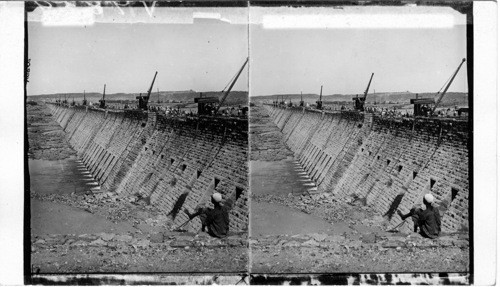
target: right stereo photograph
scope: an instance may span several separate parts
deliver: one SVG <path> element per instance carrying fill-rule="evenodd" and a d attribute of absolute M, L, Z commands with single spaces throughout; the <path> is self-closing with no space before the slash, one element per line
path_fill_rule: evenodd
<path fill-rule="evenodd" d="M 469 90 L 472 68 L 468 25 L 470 14 L 455 7 L 411 6 L 274 7 L 254 5 L 250 7 L 249 19 L 250 81 L 250 174 L 251 205 L 250 220 L 251 273 L 254 285 L 271 276 L 283 278 L 291 274 L 311 274 L 414 273 L 441 274 L 455 274 L 462 284 L 468 282 L 470 269 L 469 228 L 471 224 L 469 206 L 471 163 L 472 119 L 469 110 L 471 96 Z M 367 276 L 382 283 L 391 283 L 391 276 Z"/>

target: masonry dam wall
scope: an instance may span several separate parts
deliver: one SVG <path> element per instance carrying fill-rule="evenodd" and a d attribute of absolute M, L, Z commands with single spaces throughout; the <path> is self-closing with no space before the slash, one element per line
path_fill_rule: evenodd
<path fill-rule="evenodd" d="M 468 197 L 469 193 L 468 150 L 468 122 L 449 119 L 391 119 L 367 113 L 347 112 L 325 112 L 306 110 L 299 108 L 282 108 L 265 105 L 266 110 L 283 133 L 285 142 L 322 192 L 331 192 L 338 196 L 356 196 L 368 205 L 372 206 L 390 221 L 390 226 L 395 226 L 401 222 L 396 210 L 406 213 L 416 204 L 421 204 L 423 195 L 430 192 L 437 198 L 442 219 L 442 231 L 447 232 L 454 232 L 468 229 Z M 411 220 L 408 219 L 403 228 L 412 229 Z"/>
<path fill-rule="evenodd" d="M 186 208 L 192 212 L 199 203 L 210 205 L 211 194 L 216 191 L 233 200 L 233 208 L 230 214 L 230 230 L 235 231 L 245 231 L 248 225 L 248 121 L 235 119 L 201 118 L 173 118 L 153 112 L 131 111 L 107 111 L 82 107 L 67 107 L 48 104 L 54 117 L 67 134 L 71 146 L 77 151 L 78 155 L 101 186 L 107 190 L 124 195 L 140 195 L 172 216 L 176 226 L 189 218 L 182 210 Z M 190 229 L 200 229 L 201 225 L 199 220 L 193 220 L 190 224 Z"/>

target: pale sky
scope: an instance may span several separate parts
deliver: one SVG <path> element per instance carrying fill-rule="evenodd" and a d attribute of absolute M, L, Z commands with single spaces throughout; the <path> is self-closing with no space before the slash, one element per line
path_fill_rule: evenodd
<path fill-rule="evenodd" d="M 251 95 L 281 94 L 319 93 L 322 84 L 324 94 L 352 94 L 363 93 L 368 83 L 371 73 L 375 73 L 369 92 L 400 92 L 404 91 L 419 92 L 437 92 L 452 74 L 466 55 L 466 35 L 465 16 L 449 8 L 405 7 L 400 8 L 390 7 L 346 7 L 342 9 L 310 8 L 252 8 L 250 13 L 251 25 L 250 29 Z M 439 21 L 418 23 L 417 27 L 428 26 L 425 28 L 402 28 L 394 25 L 407 24 L 410 17 L 421 14 L 434 16 Z M 448 91 L 467 92 L 466 64 L 465 63 Z M 368 15 L 378 15 L 391 20 L 382 24 L 390 27 L 374 28 L 375 22 L 364 23 L 355 17 L 348 18 L 344 24 L 341 19 L 344 15 L 359 16 L 366 21 Z M 287 22 L 281 17 L 290 15 L 312 16 L 300 23 L 301 18 Z M 263 23 L 266 15 L 279 15 L 273 19 L 279 23 L 271 23 L 264 27 Z M 294 26 L 301 25 L 308 27 L 303 29 L 277 27 L 283 23 Z M 405 21 L 398 24 L 390 18 L 395 15 Z M 330 22 L 328 16 L 336 20 Z M 428 28 L 440 25 L 440 28 Z M 447 20 L 440 24 L 440 19 Z"/>
<path fill-rule="evenodd" d="M 218 11 L 224 21 L 193 19 L 194 9 L 156 8 L 153 17 L 144 16 L 146 10 L 139 8 L 124 8 L 125 16 L 115 9 L 105 8 L 104 13 L 95 17 L 96 23 L 89 26 L 44 26 L 39 20 L 43 18 L 39 9 L 31 15 L 28 27 L 29 39 L 29 57 L 31 61 L 30 81 L 28 85 L 28 94 L 64 93 L 101 92 L 105 83 L 107 93 L 132 93 L 147 92 L 156 70 L 158 72 L 154 90 L 158 88 L 163 91 L 174 90 L 221 91 L 243 64 L 248 55 L 248 40 L 247 11 L 243 8 L 222 9 Z M 239 91 L 248 91 L 248 64 L 233 89 Z M 145 23 L 128 23 L 131 19 Z M 196 9 L 210 12 L 215 9 Z"/>
<path fill-rule="evenodd" d="M 77 15 L 68 8 L 64 17 L 51 15 L 40 9 L 29 15 L 29 55 L 31 66 L 28 94 L 102 92 L 103 85 L 107 84 L 107 93 L 133 93 L 146 92 L 156 70 L 158 74 L 154 89 L 210 91 L 222 90 L 241 66 L 246 57 L 250 56 L 250 64 L 235 85 L 234 90 L 250 90 L 250 96 L 289 93 L 318 93 L 322 84 L 324 94 L 350 94 L 363 93 L 372 72 L 375 73 L 369 92 L 437 92 L 466 56 L 466 37 L 465 16 L 450 8 L 436 7 L 359 7 L 323 8 L 157 8 L 153 11 L 139 8 L 102 8 L 91 11 L 93 25 L 53 26 L 41 25 L 49 23 L 80 17 L 86 21 L 90 18 L 81 17 L 83 9 L 76 7 Z M 465 64 L 448 91 L 467 92 Z"/>

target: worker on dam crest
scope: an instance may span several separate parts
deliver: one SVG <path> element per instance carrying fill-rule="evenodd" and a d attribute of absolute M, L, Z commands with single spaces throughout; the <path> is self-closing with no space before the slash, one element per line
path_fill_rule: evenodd
<path fill-rule="evenodd" d="M 215 208 L 201 207 L 197 207 L 195 213 L 191 214 L 186 210 L 185 210 L 188 215 L 190 220 L 199 215 L 202 225 L 202 232 L 206 231 L 209 235 L 214 237 L 223 238 L 228 235 L 229 227 L 229 212 L 231 209 L 232 203 L 230 199 L 223 200 L 222 195 L 216 192 L 211 196 L 211 201 Z"/>
<path fill-rule="evenodd" d="M 398 209 L 398 214 L 404 222 L 406 218 L 411 216 L 414 223 L 414 232 L 417 232 L 418 228 L 420 228 L 420 234 L 424 237 L 433 239 L 438 237 L 441 231 L 441 219 L 440 214 L 438 209 L 432 206 L 434 201 L 434 197 L 430 193 L 423 196 L 423 202 L 425 206 L 425 210 L 419 207 L 413 207 L 408 214 L 404 215 Z"/>

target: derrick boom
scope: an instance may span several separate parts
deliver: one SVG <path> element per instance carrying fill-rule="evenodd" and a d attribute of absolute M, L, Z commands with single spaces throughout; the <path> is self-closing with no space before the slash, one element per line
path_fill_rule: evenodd
<path fill-rule="evenodd" d="M 249 60 L 249 58 L 247 58 L 243 65 L 240 69 L 234 80 L 232 82 L 228 89 L 225 93 L 216 109 L 214 114 L 216 115 L 217 113 L 224 103 L 227 97 L 232 89 L 234 85 L 238 79 L 241 73 L 248 62 Z"/>
<path fill-rule="evenodd" d="M 437 107 L 438 107 L 447 91 L 453 81 L 460 69 L 463 64 L 466 60 L 464 57 L 458 67 L 454 73 L 452 77 L 436 102 L 433 109 L 432 108 L 431 114 L 434 114 L 435 111 Z"/>

